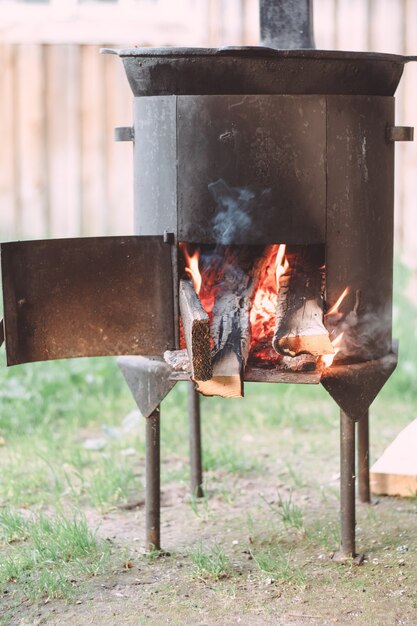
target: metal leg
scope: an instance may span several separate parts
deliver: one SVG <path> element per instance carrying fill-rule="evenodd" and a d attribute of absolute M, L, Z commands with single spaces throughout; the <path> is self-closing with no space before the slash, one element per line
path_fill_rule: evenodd
<path fill-rule="evenodd" d="M 335 560 L 343 561 L 356 556 L 355 551 L 355 421 L 341 410 L 340 415 L 340 488 L 341 514 L 341 542 L 340 551 L 334 556 Z"/>
<path fill-rule="evenodd" d="M 190 382 L 188 392 L 189 431 L 190 455 L 190 463 L 191 485 L 192 494 L 199 498 L 204 496 L 202 485 L 202 463 L 201 440 L 200 400 L 199 394 L 195 390 L 193 382 Z"/>
<path fill-rule="evenodd" d="M 145 506 L 146 514 L 146 549 L 151 551 L 154 550 L 160 550 L 160 453 L 160 407 L 157 407 L 146 420 L 146 472 L 145 476 L 146 484 Z"/>
<path fill-rule="evenodd" d="M 370 503 L 371 501 L 370 493 L 369 470 L 369 411 L 367 411 L 359 421 L 358 424 L 358 468 L 359 490 L 359 500 L 364 503 Z"/>

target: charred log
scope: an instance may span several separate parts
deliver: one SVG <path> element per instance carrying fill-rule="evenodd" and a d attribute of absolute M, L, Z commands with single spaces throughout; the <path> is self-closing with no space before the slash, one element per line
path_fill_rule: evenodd
<path fill-rule="evenodd" d="M 323 287 L 324 281 L 323 266 L 318 247 L 314 246 L 293 246 L 287 248 L 288 269 L 280 276 L 276 318 L 276 326 L 273 342 L 274 349 L 280 354 L 293 357 L 303 354 L 308 354 L 316 357 L 326 354 L 332 354 L 334 350 L 323 321 Z"/>
<path fill-rule="evenodd" d="M 190 280 L 181 279 L 179 289 L 179 303 L 184 332 L 184 336 L 191 367 L 192 378 L 203 381 L 210 379 L 213 375 L 210 344 L 210 324 L 208 315 L 204 310 Z"/>
<path fill-rule="evenodd" d="M 212 352 L 213 368 L 213 376 L 210 380 L 202 381 L 195 379 L 198 385 L 197 390 L 204 395 L 219 395 L 225 397 L 243 397 L 243 376 L 250 349 L 250 322 L 249 315 L 254 292 L 258 284 L 260 269 L 266 258 L 257 250 L 258 254 L 254 256 L 254 250 L 240 249 L 229 255 L 224 265 L 223 281 L 216 286 L 216 295 L 212 315 L 211 336 L 214 344 Z"/>

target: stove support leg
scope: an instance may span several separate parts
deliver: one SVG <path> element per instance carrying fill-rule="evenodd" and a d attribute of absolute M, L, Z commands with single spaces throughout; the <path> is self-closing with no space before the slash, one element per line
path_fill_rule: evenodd
<path fill-rule="evenodd" d="M 369 411 L 367 411 L 358 422 L 358 468 L 359 490 L 359 500 L 363 503 L 370 503 L 371 501 L 370 493 L 369 470 Z"/>
<path fill-rule="evenodd" d="M 202 465 L 201 436 L 200 401 L 199 393 L 195 391 L 195 385 L 190 381 L 188 391 L 189 434 L 190 452 L 190 463 L 191 487 L 192 495 L 196 497 L 204 497 L 202 485 L 203 480 Z"/>
<path fill-rule="evenodd" d="M 340 493 L 341 515 L 341 543 L 340 550 L 333 558 L 338 561 L 343 561 L 356 557 L 355 548 L 355 421 L 341 410 L 340 413 Z"/>
<path fill-rule="evenodd" d="M 161 549 L 160 540 L 160 407 L 158 406 L 146 420 L 146 466 L 145 473 L 146 489 L 145 500 L 146 522 L 146 549 L 150 551 Z"/>

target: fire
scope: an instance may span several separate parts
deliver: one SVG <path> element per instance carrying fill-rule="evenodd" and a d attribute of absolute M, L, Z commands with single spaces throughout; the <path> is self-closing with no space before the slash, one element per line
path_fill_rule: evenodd
<path fill-rule="evenodd" d="M 349 287 L 346 287 L 345 289 L 339 297 L 336 302 L 327 312 L 325 316 L 326 317 L 330 315 L 333 315 L 339 312 L 338 310 L 341 304 L 349 292 Z"/>
<path fill-rule="evenodd" d="M 333 363 L 334 359 L 338 353 L 341 349 L 344 332 L 341 332 L 332 339 L 331 337 L 332 344 L 334 348 L 334 354 L 322 355 L 321 360 L 325 367 L 330 367 Z M 325 318 L 332 316 L 336 318 L 336 321 L 342 315 L 339 311 L 340 306 L 349 292 L 349 287 L 346 287 L 333 306 L 329 309 L 325 315 Z M 330 337 L 337 331 L 337 327 L 330 333 Z"/>
<path fill-rule="evenodd" d="M 198 295 L 201 291 L 202 281 L 202 277 L 199 268 L 199 264 L 200 254 L 198 249 L 192 254 L 188 253 L 187 245 L 183 243 L 178 244 L 183 252 L 186 263 L 185 272 L 190 276 L 195 290 Z"/>
<path fill-rule="evenodd" d="M 268 339 L 272 339 L 274 332 L 277 303 L 277 297 L 279 289 L 279 277 L 288 269 L 289 265 L 285 256 L 286 246 L 284 244 L 270 246 L 267 251 L 267 259 L 259 278 L 259 284 L 255 295 L 250 313 L 251 333 L 252 331 L 251 344 L 251 349 L 260 344 L 267 345 Z"/>
<path fill-rule="evenodd" d="M 332 364 L 336 355 L 340 351 L 344 332 L 341 332 L 333 341 L 332 339 L 332 344 L 334 348 L 335 349 L 333 354 L 328 354 L 321 356 L 321 360 L 325 367 L 330 367 Z"/>
<path fill-rule="evenodd" d="M 258 285 L 254 295 L 250 312 L 251 340 L 250 352 L 255 360 L 272 364 L 279 361 L 282 357 L 276 353 L 272 347 L 272 340 L 275 329 L 275 320 L 278 301 L 279 285 L 281 276 L 286 273 L 289 268 L 285 244 L 275 244 L 267 247 L 262 260 L 258 259 L 260 266 L 258 277 Z M 233 268 L 237 262 L 233 259 L 237 252 L 233 246 L 227 246 L 215 251 L 203 251 L 201 255 L 198 248 L 191 253 L 189 245 L 180 242 L 180 248 L 184 256 L 186 273 L 191 278 L 196 292 L 204 309 L 208 314 L 211 321 L 214 303 L 219 292 L 227 279 L 227 271 L 228 263 Z M 339 312 L 339 308 L 349 292 L 348 286 L 325 315 L 328 324 L 334 329 L 330 331 L 330 339 L 335 350 L 333 354 L 323 355 L 320 359 L 324 367 L 330 367 L 337 353 L 341 350 L 344 332 L 337 332 L 337 324 L 343 314 Z"/>

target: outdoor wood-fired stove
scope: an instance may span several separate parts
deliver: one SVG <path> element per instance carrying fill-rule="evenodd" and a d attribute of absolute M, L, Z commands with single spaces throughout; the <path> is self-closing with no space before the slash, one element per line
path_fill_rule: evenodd
<path fill-rule="evenodd" d="M 202 495 L 199 400 L 195 387 L 205 395 L 242 396 L 244 382 L 322 383 L 341 409 L 341 560 L 355 556 L 355 422 L 359 431 L 359 494 L 362 501 L 369 501 L 368 408 L 396 366 L 397 357 L 391 334 L 393 237 L 394 141 L 412 140 L 412 128 L 395 126 L 393 97 L 405 64 L 416 57 L 354 52 L 319 51 L 314 49 L 310 1 L 262 0 L 261 28 L 264 47 L 209 49 L 151 49 L 103 50 L 121 56 L 134 96 L 134 126 L 116 129 L 116 140 L 134 142 L 135 236 L 73 239 L 8 243 L 2 246 L 6 348 L 8 364 L 79 356 L 120 355 L 119 364 L 147 424 L 146 495 L 148 545 L 160 548 L 159 404 L 178 380 L 191 380 L 190 403 L 192 488 Z"/>

